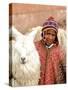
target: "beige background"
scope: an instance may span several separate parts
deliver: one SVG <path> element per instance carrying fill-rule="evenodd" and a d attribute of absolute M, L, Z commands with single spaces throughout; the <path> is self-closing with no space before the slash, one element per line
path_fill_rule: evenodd
<path fill-rule="evenodd" d="M 10 26 L 13 25 L 17 28 L 17 30 L 21 31 L 19 32 L 26 34 L 24 33 L 29 32 L 32 30 L 30 28 L 38 26 L 42 26 L 45 21 L 48 17 L 53 16 L 55 19 L 59 24 L 60 28 L 63 28 L 65 31 L 66 27 L 66 7 L 64 6 L 59 6 L 45 5 L 31 4 L 21 4 L 23 3 L 19 4 L 15 3 L 17 4 L 10 4 L 9 7 L 9 24 Z M 37 34 L 37 39 L 39 39 L 39 37 Z"/>

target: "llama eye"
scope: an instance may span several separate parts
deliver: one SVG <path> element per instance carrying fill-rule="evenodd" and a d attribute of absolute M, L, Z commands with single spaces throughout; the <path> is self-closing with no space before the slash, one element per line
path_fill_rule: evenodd
<path fill-rule="evenodd" d="M 26 54 L 29 55 L 34 51 L 30 51 Z"/>
<path fill-rule="evenodd" d="M 30 51 L 29 53 L 26 54 L 29 55 L 30 55 Z"/>

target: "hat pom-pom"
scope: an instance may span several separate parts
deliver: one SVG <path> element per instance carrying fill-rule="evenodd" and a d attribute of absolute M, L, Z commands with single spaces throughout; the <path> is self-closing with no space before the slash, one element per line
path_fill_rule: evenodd
<path fill-rule="evenodd" d="M 52 16 L 47 19 L 49 20 L 54 20 L 54 18 Z"/>

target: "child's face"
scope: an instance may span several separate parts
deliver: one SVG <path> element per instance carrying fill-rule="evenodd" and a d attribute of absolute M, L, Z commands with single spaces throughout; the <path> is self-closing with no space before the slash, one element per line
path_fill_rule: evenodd
<path fill-rule="evenodd" d="M 43 35 L 44 39 L 43 37 L 44 42 L 48 45 L 51 45 L 54 41 L 56 37 L 56 31 L 53 30 L 53 29 L 49 29 L 43 32 Z"/>

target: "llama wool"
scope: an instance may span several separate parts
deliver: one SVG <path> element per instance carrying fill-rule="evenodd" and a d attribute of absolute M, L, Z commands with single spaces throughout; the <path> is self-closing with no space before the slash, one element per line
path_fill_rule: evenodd
<path fill-rule="evenodd" d="M 34 30 L 34 32 L 33 30 L 30 34 L 26 35 L 19 34 L 21 33 L 19 32 L 14 28 L 12 28 L 14 36 L 16 39 L 16 41 L 12 41 L 12 79 L 11 80 L 12 86 L 21 86 L 34 85 L 38 85 L 39 80 L 40 76 L 40 62 L 38 53 L 36 49 L 33 41 L 36 33 L 38 32 Z M 10 53 L 11 55 L 11 50 Z"/>

